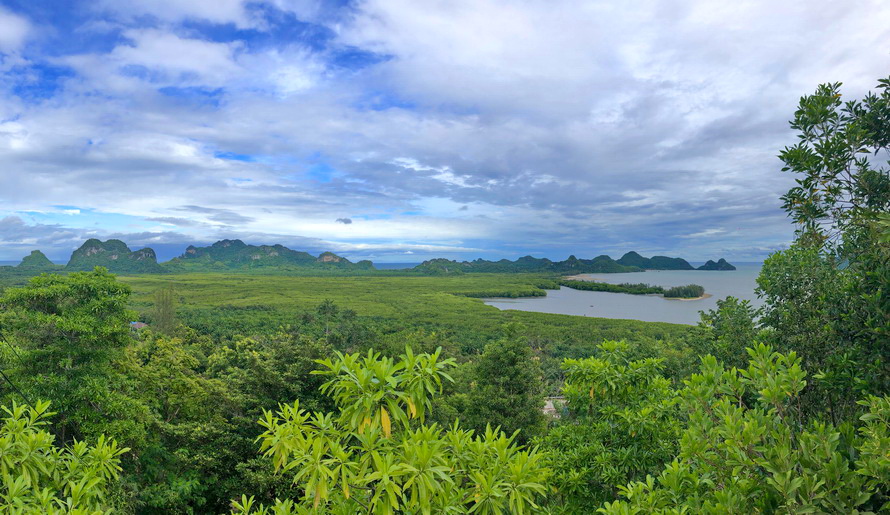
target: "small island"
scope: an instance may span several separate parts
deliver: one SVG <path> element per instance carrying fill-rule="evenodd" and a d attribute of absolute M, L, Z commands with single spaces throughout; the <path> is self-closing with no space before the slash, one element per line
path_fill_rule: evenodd
<path fill-rule="evenodd" d="M 626 283 L 616 284 L 586 280 L 579 280 L 570 277 L 559 280 L 559 285 L 577 290 L 606 292 L 611 293 L 622 293 L 636 295 L 660 295 L 667 299 L 686 300 L 696 300 L 710 297 L 700 285 L 692 284 L 667 288 L 643 283 Z"/>
<path fill-rule="evenodd" d="M 737 270 L 735 266 L 727 262 L 724 258 L 720 258 L 717 262 L 712 261 L 714 260 L 709 260 L 703 265 L 697 268 L 696 270 L 709 271 L 732 271 Z"/>
<path fill-rule="evenodd" d="M 704 287 L 696 284 L 691 284 L 683 286 L 677 286 L 669 288 L 664 291 L 664 298 L 678 300 L 697 300 L 710 297 L 710 295 L 705 293 Z"/>

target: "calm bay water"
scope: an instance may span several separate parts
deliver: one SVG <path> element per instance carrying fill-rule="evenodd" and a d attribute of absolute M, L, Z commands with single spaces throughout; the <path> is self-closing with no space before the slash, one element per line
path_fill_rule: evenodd
<path fill-rule="evenodd" d="M 698 284 L 704 287 L 710 298 L 689 301 L 665 299 L 661 297 L 575 290 L 563 287 L 558 290 L 548 290 L 546 297 L 511 299 L 499 298 L 485 299 L 485 303 L 498 308 L 581 316 L 690 324 L 696 324 L 699 320 L 699 311 L 716 308 L 717 300 L 730 296 L 748 300 L 755 306 L 762 304 L 754 292 L 757 277 L 761 267 L 760 263 L 736 263 L 737 271 L 648 271 L 640 273 L 614 274 L 586 274 L 580 278 L 610 283 L 647 283 L 666 287 L 690 284 Z"/>
<path fill-rule="evenodd" d="M 376 263 L 372 263 L 376 269 L 381 270 L 397 270 L 408 269 L 413 268 L 421 263 L 414 262 L 410 263 Z"/>

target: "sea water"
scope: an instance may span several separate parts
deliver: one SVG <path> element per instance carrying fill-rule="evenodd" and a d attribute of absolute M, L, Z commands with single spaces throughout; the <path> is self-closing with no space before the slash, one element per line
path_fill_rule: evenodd
<path fill-rule="evenodd" d="M 698 300 L 684 300 L 666 299 L 660 296 L 583 291 L 562 287 L 558 290 L 547 290 L 547 297 L 537 297 L 513 299 L 496 298 L 484 299 L 486 304 L 497 308 L 571 315 L 688 324 L 695 324 L 700 320 L 699 311 L 716 309 L 718 300 L 730 296 L 748 300 L 756 307 L 762 303 L 755 294 L 756 280 L 761 268 L 761 263 L 736 263 L 737 271 L 649 271 L 634 273 L 608 274 L 585 274 L 577 278 L 612 283 L 645 283 L 666 287 L 696 284 L 703 286 L 710 297 Z"/>

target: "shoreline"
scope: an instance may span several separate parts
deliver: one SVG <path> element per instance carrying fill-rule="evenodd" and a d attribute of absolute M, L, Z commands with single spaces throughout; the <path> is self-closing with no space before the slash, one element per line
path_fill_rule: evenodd
<path fill-rule="evenodd" d="M 706 293 L 701 296 L 693 298 L 688 298 L 672 297 L 670 298 L 666 297 L 662 297 L 666 300 L 689 301 L 694 301 L 706 299 L 712 297 L 712 294 Z"/>

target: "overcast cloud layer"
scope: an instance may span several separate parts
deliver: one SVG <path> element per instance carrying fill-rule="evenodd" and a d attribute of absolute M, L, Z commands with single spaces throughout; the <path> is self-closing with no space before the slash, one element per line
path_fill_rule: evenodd
<path fill-rule="evenodd" d="M 413 262 L 430 257 L 591 256 L 630 250 L 703 259 L 757 260 L 788 244 L 792 231 L 777 199 L 792 183 L 774 156 L 795 138 L 787 125 L 799 98 L 821 82 L 842 81 L 848 96 L 860 96 L 890 71 L 890 2 L 784 1 L 444 1 L 370 0 L 362 2 L 201 0 L 0 0 L 0 259 L 19 259 L 34 247 L 61 261 L 87 237 L 120 237 L 133 247 L 152 246 L 166 259 L 188 245 L 237 236 L 251 243 L 280 243 L 307 251 L 333 250 L 354 258 Z"/>

